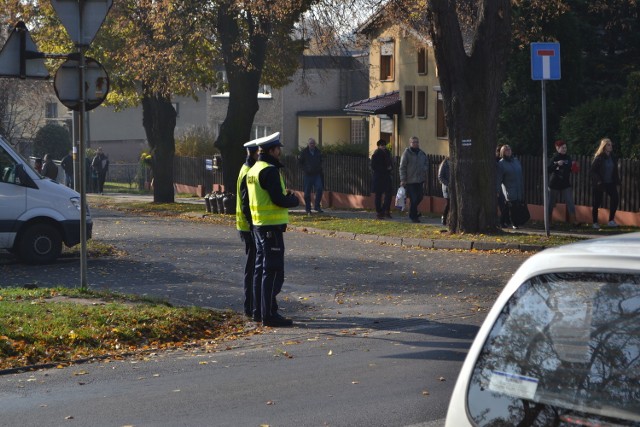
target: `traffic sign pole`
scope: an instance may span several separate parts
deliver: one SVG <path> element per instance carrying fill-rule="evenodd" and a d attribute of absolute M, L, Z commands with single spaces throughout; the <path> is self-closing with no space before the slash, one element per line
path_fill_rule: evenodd
<path fill-rule="evenodd" d="M 560 44 L 555 42 L 546 42 L 544 43 L 531 43 L 531 70 L 532 80 L 541 80 L 542 102 L 542 124 L 543 146 L 543 160 L 542 164 L 543 174 L 543 194 L 544 224 L 547 237 L 550 235 L 550 227 L 549 208 L 550 204 L 548 182 L 547 166 L 548 162 L 546 108 L 546 99 L 545 80 L 559 80 L 561 76 L 560 65 Z"/>
<path fill-rule="evenodd" d="M 86 211 L 87 207 L 86 192 L 86 154 L 85 150 L 86 144 L 86 131 L 85 127 L 86 111 L 85 73 L 85 48 L 80 46 L 80 63 L 79 72 L 80 76 L 79 80 L 80 88 L 81 107 L 79 116 L 79 137 L 79 142 L 80 182 L 81 208 L 80 213 L 81 217 L 80 232 L 81 247 L 80 254 L 80 273 L 81 289 L 87 289 L 87 244 L 86 221 Z"/>
<path fill-rule="evenodd" d="M 549 208 L 550 204 L 548 184 L 548 177 L 547 168 L 548 158 L 547 140 L 546 99 L 545 80 L 541 80 L 542 102 L 542 118 L 543 152 L 543 179 L 544 199 L 543 203 L 544 215 L 544 224 L 547 237 L 550 237 L 550 227 Z"/>

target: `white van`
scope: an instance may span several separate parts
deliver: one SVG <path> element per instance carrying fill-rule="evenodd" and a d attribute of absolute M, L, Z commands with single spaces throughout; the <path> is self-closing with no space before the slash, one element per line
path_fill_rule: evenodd
<path fill-rule="evenodd" d="M 58 258 L 62 250 L 62 243 L 69 247 L 80 243 L 80 194 L 59 183 L 39 175 L 22 156 L 15 152 L 7 141 L 0 135 L 0 249 L 5 249 L 15 254 L 24 262 L 36 264 L 51 262 Z M 86 209 L 87 238 L 91 238 L 92 222 L 88 208 Z"/>

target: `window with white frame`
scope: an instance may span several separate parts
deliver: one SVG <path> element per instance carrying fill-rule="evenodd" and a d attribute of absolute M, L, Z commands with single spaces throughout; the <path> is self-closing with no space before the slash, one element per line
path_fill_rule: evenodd
<path fill-rule="evenodd" d="M 416 116 L 423 119 L 427 118 L 428 106 L 428 95 L 426 86 L 418 86 L 416 89 Z"/>
<path fill-rule="evenodd" d="M 55 102 L 47 102 L 45 106 L 45 118 L 57 118 L 58 116 L 58 104 Z"/>
<path fill-rule="evenodd" d="M 393 39 L 380 39 L 380 80 L 385 81 L 394 80 L 394 56 L 395 44 Z"/>
<path fill-rule="evenodd" d="M 226 71 L 218 71 L 216 74 L 216 87 L 215 92 L 213 96 L 222 97 L 229 97 L 229 92 L 227 75 Z M 272 98 L 272 86 L 265 84 L 261 84 L 258 89 L 258 98 Z"/>
<path fill-rule="evenodd" d="M 272 96 L 272 89 L 270 85 L 264 84 L 259 85 L 258 96 L 260 98 L 271 98 Z"/>
<path fill-rule="evenodd" d="M 448 138 L 448 130 L 446 124 L 444 110 L 444 104 L 442 95 L 441 91 L 437 91 L 436 110 L 437 117 L 436 118 L 436 136 L 439 138 Z"/>
<path fill-rule="evenodd" d="M 353 144 L 365 144 L 368 140 L 368 119 L 365 117 L 361 118 L 351 118 L 351 140 Z"/>
<path fill-rule="evenodd" d="M 419 75 L 426 75 L 428 72 L 428 52 L 426 47 L 419 47 L 417 53 L 417 67 L 418 65 L 417 71 Z"/>
<path fill-rule="evenodd" d="M 253 125 L 252 127 L 251 134 L 251 138 L 254 139 L 270 135 L 272 133 L 271 131 L 271 127 L 266 125 Z"/>
<path fill-rule="evenodd" d="M 413 117 L 415 113 L 414 108 L 415 86 L 405 86 L 404 91 L 404 109 L 406 117 Z"/>
<path fill-rule="evenodd" d="M 228 85 L 227 74 L 225 70 L 216 72 L 216 86 L 215 95 L 222 96 L 229 96 L 228 89 Z"/>

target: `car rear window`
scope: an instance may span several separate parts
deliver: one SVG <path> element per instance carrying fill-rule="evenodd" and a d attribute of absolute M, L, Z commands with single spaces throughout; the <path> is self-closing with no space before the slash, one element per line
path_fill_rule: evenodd
<path fill-rule="evenodd" d="M 493 327 L 474 368 L 467 395 L 468 416 L 480 426 L 602 426 L 609 425 L 640 426 L 640 274 L 627 274 L 562 273 L 537 276 L 522 285 L 505 306 Z"/>

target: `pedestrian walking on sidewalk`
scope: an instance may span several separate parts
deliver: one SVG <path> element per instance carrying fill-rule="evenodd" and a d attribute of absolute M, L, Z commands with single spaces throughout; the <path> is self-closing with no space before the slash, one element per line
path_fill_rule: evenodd
<path fill-rule="evenodd" d="M 593 202 L 592 211 L 593 228 L 599 228 L 598 219 L 598 210 L 601 206 L 603 202 L 605 193 L 609 196 L 610 202 L 609 218 L 608 227 L 617 227 L 615 220 L 615 216 L 619 202 L 619 195 L 617 187 L 620 182 L 617 159 L 612 153 L 613 149 L 613 142 L 608 138 L 603 138 L 595 154 L 591 165 L 590 174 L 592 181 L 592 198 Z"/>
<path fill-rule="evenodd" d="M 423 188 L 429 169 L 429 162 L 425 153 L 420 149 L 418 136 L 412 136 L 409 142 L 410 146 L 406 148 L 401 157 L 399 169 L 400 177 L 400 185 L 405 187 L 407 196 L 410 200 L 409 216 L 412 222 L 416 223 L 420 222 L 418 210 L 418 206 L 424 197 Z"/>
<path fill-rule="evenodd" d="M 303 187 L 306 213 L 311 214 L 311 192 L 315 191 L 314 210 L 319 213 L 322 213 L 321 204 L 323 192 L 323 181 L 322 154 L 314 138 L 309 138 L 307 146 L 301 152 L 299 158 L 299 163 L 303 171 Z"/>
<path fill-rule="evenodd" d="M 448 216 L 450 208 L 450 204 L 449 187 L 451 178 L 449 157 L 445 157 L 445 158 L 440 164 L 438 171 L 438 179 L 441 184 L 442 188 L 443 198 L 447 201 L 441 219 L 441 223 L 443 226 L 448 224 Z"/>
<path fill-rule="evenodd" d="M 514 213 L 519 211 L 524 204 L 525 199 L 524 190 L 524 180 L 522 167 L 520 161 L 512 155 L 512 151 L 510 145 L 503 145 L 500 151 L 501 159 L 498 163 L 496 181 L 497 188 L 496 189 L 497 193 L 502 192 L 506 201 L 506 208 L 501 217 L 501 223 L 502 227 L 508 226 L 507 221 L 510 221 L 513 229 L 517 229 L 521 224 L 521 219 L 517 218 Z"/>
<path fill-rule="evenodd" d="M 548 218 L 552 219 L 552 213 L 556 203 L 556 199 L 561 196 L 567 206 L 569 223 L 573 225 L 577 225 L 576 216 L 576 211 L 573 199 L 573 189 L 571 185 L 570 179 L 573 163 L 571 158 L 567 153 L 567 144 L 562 140 L 556 140 L 555 145 L 556 153 L 552 158 L 548 166 L 549 179 L 548 184 L 550 193 L 548 211 Z"/>
<path fill-rule="evenodd" d="M 392 195 L 392 183 L 391 174 L 393 166 L 391 155 L 387 147 L 387 142 L 381 139 L 377 143 L 377 148 L 372 155 L 371 159 L 372 181 L 372 190 L 375 194 L 374 199 L 377 219 L 391 218 L 390 210 Z"/>

